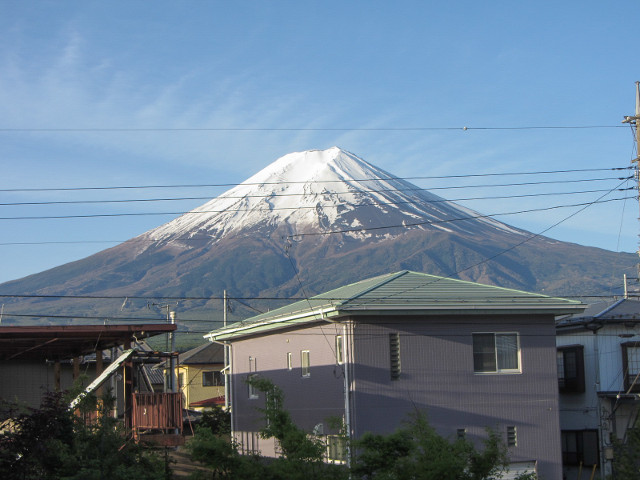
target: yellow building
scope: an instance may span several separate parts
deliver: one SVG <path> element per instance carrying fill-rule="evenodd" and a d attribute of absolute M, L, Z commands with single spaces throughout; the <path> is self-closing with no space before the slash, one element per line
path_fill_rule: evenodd
<path fill-rule="evenodd" d="M 183 394 L 185 408 L 199 410 L 216 405 L 224 405 L 224 388 L 225 376 L 221 371 L 224 367 L 224 350 L 222 345 L 209 342 L 200 346 L 181 354 L 179 358 L 178 377 L 180 388 Z"/>

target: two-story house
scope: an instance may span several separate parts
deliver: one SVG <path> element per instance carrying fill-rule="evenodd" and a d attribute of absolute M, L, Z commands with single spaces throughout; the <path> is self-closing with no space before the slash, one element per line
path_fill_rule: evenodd
<path fill-rule="evenodd" d="M 424 410 L 438 433 L 450 437 L 464 435 L 474 442 L 486 437 L 486 427 L 501 432 L 514 468 L 530 468 L 549 480 L 562 478 L 555 337 L 555 316 L 581 312 L 585 307 L 579 302 L 407 271 L 403 271 L 357 282 L 208 333 L 209 340 L 231 345 L 232 435 L 245 451 L 259 451 L 264 455 L 277 456 L 277 445 L 258 436 L 262 420 L 256 408 L 265 400 L 245 382 L 252 375 L 266 376 L 285 391 L 285 407 L 299 426 L 327 437 L 329 461 L 346 460 L 335 431 L 328 426 L 327 418 L 340 417 L 350 438 L 359 438 L 364 432 L 391 433 L 417 409 Z"/>
<path fill-rule="evenodd" d="M 614 439 L 625 442 L 627 429 L 635 425 L 640 408 L 640 300 L 622 299 L 608 304 L 594 304 L 582 316 L 575 316 L 559 321 L 557 325 L 557 351 L 558 379 L 560 391 L 560 415 L 562 434 L 562 448 L 565 473 L 571 478 L 580 469 L 592 469 L 594 464 L 602 479 L 613 473 Z"/>
<path fill-rule="evenodd" d="M 222 407 L 225 403 L 224 396 L 224 386 L 225 376 L 222 372 L 224 365 L 224 347 L 218 344 L 207 342 L 180 355 L 178 367 L 178 381 L 184 400 L 185 408 L 200 410 L 217 405 Z"/>

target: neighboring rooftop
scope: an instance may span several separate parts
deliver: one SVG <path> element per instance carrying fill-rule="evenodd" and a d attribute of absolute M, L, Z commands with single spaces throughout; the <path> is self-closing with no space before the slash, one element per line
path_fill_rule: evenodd
<path fill-rule="evenodd" d="M 88 354 L 101 350 L 123 345 L 128 341 L 140 340 L 152 336 L 169 332 L 176 329 L 176 324 L 126 324 L 104 325 L 75 325 L 19 326 L 0 326 L 0 360 L 23 359 L 37 359 L 60 360 Z"/>
<path fill-rule="evenodd" d="M 591 325 L 595 327 L 606 324 L 625 323 L 633 323 L 640 322 L 640 300 L 624 298 L 611 302 L 591 306 L 581 315 L 574 315 L 558 321 L 556 325 L 558 329 L 577 327 L 582 327 L 587 325 Z"/>
<path fill-rule="evenodd" d="M 408 271 L 402 271 L 368 279 L 335 289 L 330 291 L 248 319 L 211 332 L 204 337 L 213 340 L 225 340 L 236 337 L 253 334 L 272 329 L 289 327 L 301 323 L 307 323 L 328 318 L 335 320 L 342 316 L 372 315 L 412 315 L 501 314 L 528 313 L 562 315 L 580 313 L 587 307 L 581 302 L 510 289 Z"/>
<path fill-rule="evenodd" d="M 180 354 L 179 363 L 182 365 L 211 364 L 220 364 L 224 363 L 224 346 L 220 344 L 209 342 Z"/>

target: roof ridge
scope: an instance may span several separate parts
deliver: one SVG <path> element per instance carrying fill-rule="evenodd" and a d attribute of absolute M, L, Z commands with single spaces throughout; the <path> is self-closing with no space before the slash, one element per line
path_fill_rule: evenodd
<path fill-rule="evenodd" d="M 400 277 L 411 272 L 408 270 L 404 270 L 391 274 L 384 275 L 384 279 L 372 286 L 362 291 L 348 299 L 340 302 L 339 301 L 338 305 L 344 305 L 358 298 L 363 296 L 372 291 Z M 365 282 L 366 280 L 361 281 Z"/>
<path fill-rule="evenodd" d="M 599 318 L 603 316 L 621 304 L 627 299 L 623 298 L 622 298 L 609 306 L 602 311 L 594 315 L 593 314 L 593 318 Z"/>

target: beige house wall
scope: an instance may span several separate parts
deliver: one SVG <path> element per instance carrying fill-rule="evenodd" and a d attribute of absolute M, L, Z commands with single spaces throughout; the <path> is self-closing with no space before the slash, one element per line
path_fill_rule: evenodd
<path fill-rule="evenodd" d="M 181 388 L 185 401 L 185 407 L 189 408 L 189 404 L 224 395 L 224 385 L 218 386 L 202 386 L 202 372 L 215 371 L 219 372 L 224 366 L 220 364 L 209 364 L 207 365 L 183 365 L 179 366 L 178 373 L 183 380 L 184 384 L 181 384 Z"/>

